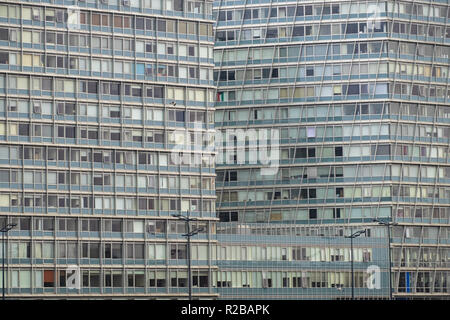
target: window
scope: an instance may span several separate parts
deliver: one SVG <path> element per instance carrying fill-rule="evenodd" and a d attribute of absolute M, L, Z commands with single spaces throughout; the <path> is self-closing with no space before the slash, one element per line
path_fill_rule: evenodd
<path fill-rule="evenodd" d="M 305 6 L 305 14 L 306 16 L 311 15 L 312 15 L 313 11 L 313 10 L 312 6 Z"/>
<path fill-rule="evenodd" d="M 331 35 L 331 25 L 321 25 L 320 27 L 319 34 L 320 36 Z"/>
<path fill-rule="evenodd" d="M 354 34 L 358 33 L 358 23 L 348 23 L 347 25 L 343 24 L 342 26 L 345 32 L 342 33 L 349 34 Z"/>
<path fill-rule="evenodd" d="M 389 155 L 390 153 L 390 145 L 374 145 L 370 148 L 372 148 L 372 155 Z"/>
<path fill-rule="evenodd" d="M 340 8 L 339 4 L 333 4 L 332 7 L 332 14 L 339 14 L 340 12 Z"/>
<path fill-rule="evenodd" d="M 316 137 L 316 128 L 314 127 L 308 127 L 307 130 L 307 136 L 308 138 L 312 138 Z"/>
<path fill-rule="evenodd" d="M 360 93 L 359 88 L 359 84 L 354 84 L 356 85 L 348 85 L 348 89 L 347 94 L 350 95 L 356 95 Z"/>
<path fill-rule="evenodd" d="M 120 259 L 122 258 L 122 244 L 120 243 L 105 243 L 104 246 L 104 258 Z"/>
<path fill-rule="evenodd" d="M 55 285 L 55 274 L 53 270 L 44 270 L 44 287 L 54 287 Z"/>
<path fill-rule="evenodd" d="M 185 244 L 171 244 L 170 247 L 170 259 L 186 259 L 186 252 L 187 248 Z"/>

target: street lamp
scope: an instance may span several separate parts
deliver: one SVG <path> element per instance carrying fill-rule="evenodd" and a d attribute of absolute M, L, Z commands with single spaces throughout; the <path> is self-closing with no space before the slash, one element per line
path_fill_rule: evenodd
<path fill-rule="evenodd" d="M 0 229 L 0 232 L 2 232 L 2 300 L 5 300 L 5 250 L 5 234 L 16 226 L 18 224 L 6 224 L 6 220 L 5 223 L 4 228 Z"/>
<path fill-rule="evenodd" d="M 350 238 L 351 244 L 351 274 L 352 292 L 351 290 L 352 296 L 352 300 L 354 300 L 354 277 L 353 258 L 353 239 L 361 235 L 366 233 L 366 230 L 359 230 L 349 236 L 345 236 L 345 238 Z"/>
<path fill-rule="evenodd" d="M 190 212 L 188 211 L 186 216 L 184 216 L 180 214 L 173 214 L 172 217 L 179 218 L 177 219 L 185 221 L 187 233 L 182 235 L 183 236 L 187 238 L 187 248 L 188 270 L 188 284 L 189 296 L 189 300 L 192 300 L 191 269 L 191 253 L 190 255 L 191 237 L 195 235 L 196 235 L 204 230 L 204 228 L 202 227 L 191 231 L 190 228 L 190 222 L 192 221 L 196 221 L 199 219 L 195 218 L 191 218 L 190 216 Z"/>
<path fill-rule="evenodd" d="M 373 219 L 373 222 L 378 222 L 379 225 L 383 225 L 387 227 L 388 246 L 388 250 L 389 270 L 389 297 L 391 301 L 392 299 L 392 281 L 391 262 L 391 244 L 390 227 L 398 225 L 398 223 L 392 222 L 388 222 L 377 219 Z"/>

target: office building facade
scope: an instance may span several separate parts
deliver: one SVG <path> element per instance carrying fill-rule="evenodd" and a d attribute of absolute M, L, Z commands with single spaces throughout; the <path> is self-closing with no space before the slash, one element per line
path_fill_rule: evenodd
<path fill-rule="evenodd" d="M 450 236 L 450 89 L 449 85 L 450 49 L 450 9 L 448 1 L 258 1 L 214 1 L 215 35 L 216 127 L 226 138 L 219 142 L 216 186 L 217 206 L 218 271 L 212 283 L 223 298 L 347 299 L 351 297 L 351 259 L 355 268 L 354 294 L 356 298 L 389 298 L 391 287 L 393 299 L 420 298 L 449 299 L 450 253 L 448 247 Z M 253 132 L 265 130 L 279 135 L 279 169 L 268 175 L 265 163 L 252 161 L 252 151 L 257 139 Z M 349 235 L 364 230 L 365 234 L 353 239 L 354 253 L 352 260 Z M 374 221 L 398 223 L 389 228 Z"/>
<path fill-rule="evenodd" d="M 450 275 L 450 166 L 449 162 L 450 112 L 449 99 L 450 13 L 448 1 L 268 1 L 96 0 L 0 1 L 0 227 L 11 223 L 16 225 L 6 236 L 5 264 L 6 292 L 8 298 L 187 298 L 186 224 L 172 215 L 180 214 L 198 218 L 191 227 L 206 230 L 192 237 L 192 281 L 194 298 L 206 299 L 349 299 L 352 294 L 351 262 L 354 266 L 354 297 L 378 300 L 392 298 L 448 298 Z M 275 134 L 276 148 L 271 155 L 273 171 L 265 171 L 267 163 L 253 161 L 250 145 L 238 148 L 219 138 L 217 181 L 215 177 L 215 153 L 210 147 L 215 125 L 225 138 L 228 130 L 237 142 L 246 135 L 253 144 L 254 131 Z M 373 220 L 398 223 L 389 230 Z M 345 236 L 364 230 L 362 235 L 351 240 Z"/>
<path fill-rule="evenodd" d="M 6 264 L 4 285 L 7 298 L 78 298 L 113 297 L 182 298 L 187 296 L 187 271 L 185 223 L 171 214 L 182 214 L 197 218 L 191 228 L 204 228 L 191 242 L 193 296 L 212 299 L 218 295 L 208 286 L 216 265 L 212 255 L 215 242 L 215 177 L 213 152 L 197 146 L 190 138 L 196 131 L 205 136 L 212 135 L 214 129 L 213 36 L 212 1 L 154 0 L 50 0 L 45 1 L 1 1 L 0 9 L 0 223 L 17 225 L 6 235 L 8 249 L 3 252 Z M 180 153 L 191 156 L 180 160 L 172 155 Z M 185 142 L 179 140 L 180 135 L 188 137 Z"/>

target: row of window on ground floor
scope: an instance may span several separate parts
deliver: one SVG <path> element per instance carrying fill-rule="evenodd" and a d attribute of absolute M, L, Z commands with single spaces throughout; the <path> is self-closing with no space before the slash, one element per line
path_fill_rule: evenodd
<path fill-rule="evenodd" d="M 70 269 L 54 269 L 50 268 L 46 269 L 32 270 L 25 268 L 11 268 L 6 275 L 8 289 L 20 288 L 18 289 L 60 288 L 77 289 L 73 285 L 78 285 L 82 288 L 143 288 L 187 287 L 188 283 L 188 273 L 186 269 L 175 269 L 171 270 L 161 269 L 155 270 L 133 269 L 122 270 L 120 269 L 76 269 L 75 273 Z M 192 285 L 195 287 L 209 287 L 210 272 L 206 270 L 193 269 L 192 272 Z"/>
<path fill-rule="evenodd" d="M 334 288 L 338 290 L 351 287 L 351 273 L 347 271 L 229 271 L 212 272 L 212 278 L 210 272 L 193 269 L 192 284 L 194 288 L 210 287 L 219 288 L 300 288 L 304 289 L 313 288 Z M 91 269 L 87 270 L 80 270 L 80 288 L 123 288 L 188 288 L 188 274 L 186 270 L 151 270 L 147 271 L 138 269 L 121 270 L 103 269 Z M 72 273 L 65 270 L 46 269 L 36 270 L 21 268 L 7 271 L 8 287 L 9 292 L 15 289 L 35 289 L 46 288 L 49 293 L 56 289 L 74 288 L 73 278 L 69 279 Z M 450 273 L 446 271 L 402 271 L 394 275 L 394 291 L 411 293 L 436 292 L 449 292 Z M 373 273 L 361 271 L 354 271 L 354 287 L 376 290 L 387 289 L 388 272 L 384 270 L 377 270 L 379 275 L 382 279 L 372 282 Z M 49 292 L 48 288 L 55 288 Z M 72 293 L 79 293 L 75 289 Z"/>
<path fill-rule="evenodd" d="M 351 287 L 351 273 L 347 271 L 288 271 L 284 272 L 276 271 L 224 271 L 212 272 L 212 277 L 208 270 L 203 271 L 193 269 L 192 282 L 194 287 L 239 288 L 335 288 Z M 188 270 L 167 270 L 163 269 L 157 270 L 130 269 L 126 270 L 102 269 L 79 270 L 81 288 L 110 287 L 122 288 L 127 287 L 146 287 L 150 288 L 183 287 L 188 287 Z M 9 288 L 68 288 L 68 279 L 71 274 L 65 270 L 52 269 L 32 270 L 24 268 L 10 270 L 7 276 Z M 365 288 L 371 274 L 363 271 L 354 271 L 355 288 Z"/>

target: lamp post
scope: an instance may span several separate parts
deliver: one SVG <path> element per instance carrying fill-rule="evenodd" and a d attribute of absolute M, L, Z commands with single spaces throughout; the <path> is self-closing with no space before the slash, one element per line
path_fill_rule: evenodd
<path fill-rule="evenodd" d="M 0 232 L 2 232 L 2 300 L 5 300 L 5 250 L 6 252 L 5 245 L 5 234 L 16 226 L 16 224 L 6 224 L 6 220 L 5 219 L 5 224 L 3 228 L 1 230 L 0 228 Z"/>
<path fill-rule="evenodd" d="M 373 222 L 378 222 L 379 225 L 382 225 L 387 227 L 388 246 L 388 250 L 389 270 L 389 299 L 392 300 L 392 281 L 391 262 L 391 244 L 390 227 L 398 225 L 398 223 L 392 222 L 388 222 L 377 219 L 373 219 Z"/>
<path fill-rule="evenodd" d="M 352 292 L 351 290 L 352 296 L 352 300 L 354 300 L 354 277 L 353 258 L 353 239 L 361 235 L 366 233 L 366 230 L 360 230 L 355 232 L 349 236 L 345 236 L 345 238 L 350 238 L 351 248 L 351 274 Z"/>
<path fill-rule="evenodd" d="M 189 300 L 192 300 L 192 287 L 191 280 L 192 282 L 191 275 L 191 253 L 190 255 L 191 237 L 195 235 L 196 235 L 204 230 L 204 228 L 201 228 L 190 231 L 190 222 L 199 220 L 196 218 L 191 218 L 190 216 L 190 212 L 188 211 L 186 216 L 184 216 L 180 214 L 175 214 L 171 216 L 177 218 L 181 220 L 185 221 L 186 227 L 186 234 L 181 235 L 187 238 L 187 248 L 188 270 L 188 284 Z"/>

